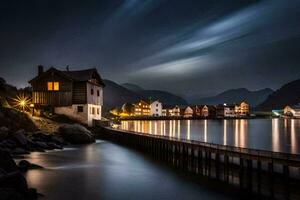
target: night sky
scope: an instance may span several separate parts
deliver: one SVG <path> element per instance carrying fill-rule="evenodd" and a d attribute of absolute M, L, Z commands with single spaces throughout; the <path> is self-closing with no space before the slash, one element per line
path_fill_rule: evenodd
<path fill-rule="evenodd" d="M 22 87 L 37 73 L 37 65 L 54 66 L 63 69 L 69 64 L 71 70 L 87 68 L 95 66 L 100 72 L 103 78 L 110 79 L 119 83 L 135 83 L 147 89 L 159 89 L 169 91 L 187 98 L 200 97 L 216 94 L 227 89 L 245 87 L 251 90 L 261 89 L 268 87 L 276 89 L 286 82 L 300 78 L 300 1 L 296 0 L 249 1 L 245 0 L 209 0 L 205 1 L 197 0 L 103 0 L 68 1 L 60 0 L 28 0 L 24 1 L 2 0 L 0 4 L 0 76 L 5 78 L 9 83 Z"/>

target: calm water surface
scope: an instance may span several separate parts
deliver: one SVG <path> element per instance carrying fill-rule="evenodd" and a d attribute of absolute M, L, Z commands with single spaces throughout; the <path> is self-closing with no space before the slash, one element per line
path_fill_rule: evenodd
<path fill-rule="evenodd" d="M 233 195 L 225 194 L 209 188 L 189 177 L 177 174 L 169 168 L 149 159 L 136 151 L 108 142 L 99 141 L 95 144 L 72 148 L 61 151 L 56 151 L 45 153 L 33 153 L 25 158 L 32 162 L 44 166 L 46 169 L 31 170 L 25 174 L 30 187 L 35 187 L 41 193 L 46 196 L 41 199 L 62 200 L 87 200 L 118 199 L 139 200 L 162 199 L 171 200 L 180 199 L 184 200 L 197 199 L 232 199 Z"/>
<path fill-rule="evenodd" d="M 300 119 L 252 119 L 248 120 L 244 119 L 240 119 L 236 120 L 168 120 L 146 121 L 122 121 L 120 129 L 158 135 L 162 135 L 171 137 L 182 138 L 190 140 L 197 140 L 212 143 L 257 149 L 268 150 L 278 152 L 284 152 L 296 154 L 300 154 Z"/>

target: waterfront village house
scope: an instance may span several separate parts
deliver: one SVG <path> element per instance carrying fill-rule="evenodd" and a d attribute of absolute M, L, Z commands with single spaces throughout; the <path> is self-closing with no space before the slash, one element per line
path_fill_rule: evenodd
<path fill-rule="evenodd" d="M 189 106 L 188 106 L 184 109 L 183 113 L 183 117 L 185 118 L 189 118 L 193 117 L 193 113 L 194 113 L 193 109 Z"/>
<path fill-rule="evenodd" d="M 245 101 L 241 102 L 239 105 L 235 105 L 235 114 L 238 116 L 245 116 L 249 115 L 249 104 L 246 102 Z"/>
<path fill-rule="evenodd" d="M 145 101 L 141 100 L 140 101 L 134 104 L 134 116 L 150 116 L 150 104 Z"/>
<path fill-rule="evenodd" d="M 184 111 L 182 110 L 186 108 L 181 106 L 176 105 L 176 106 L 172 108 L 172 111 L 170 116 L 174 116 L 178 117 L 181 116 Z"/>
<path fill-rule="evenodd" d="M 32 97 L 33 103 L 39 107 L 51 107 L 54 112 L 58 114 L 63 114 L 82 123 L 92 126 L 94 120 L 101 120 L 101 114 L 103 102 L 103 90 L 104 84 L 100 76 L 95 68 L 91 69 L 75 71 L 69 71 L 68 66 L 65 72 L 52 67 L 44 72 L 43 66 L 38 66 L 38 76 L 29 81 L 32 87 Z"/>
<path fill-rule="evenodd" d="M 164 106 L 162 110 L 162 116 L 173 116 L 173 107 L 171 106 Z"/>
<path fill-rule="evenodd" d="M 150 115 L 153 116 L 162 116 L 162 103 L 158 100 L 154 101 L 150 104 Z"/>
<path fill-rule="evenodd" d="M 300 118 L 300 104 L 292 106 L 286 106 L 283 111 L 284 115 L 287 116 L 298 118 Z"/>
<path fill-rule="evenodd" d="M 196 107 L 195 105 L 194 112 L 194 116 L 199 117 L 215 117 L 216 111 L 216 107 L 211 105 L 197 105 Z"/>
<path fill-rule="evenodd" d="M 235 105 L 219 104 L 218 106 L 217 104 L 216 115 L 218 117 L 233 117 L 237 116 L 235 114 Z"/>

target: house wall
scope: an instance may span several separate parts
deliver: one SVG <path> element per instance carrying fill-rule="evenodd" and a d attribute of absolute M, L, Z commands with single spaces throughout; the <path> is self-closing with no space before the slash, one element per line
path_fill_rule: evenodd
<path fill-rule="evenodd" d="M 102 106 L 99 105 L 89 104 L 86 106 L 88 107 L 87 122 L 88 126 L 92 126 L 93 124 L 93 120 L 101 120 L 102 114 L 101 115 L 102 111 Z"/>
<path fill-rule="evenodd" d="M 100 105 L 102 106 L 103 104 L 103 91 L 102 87 L 98 86 L 99 85 L 92 84 L 88 82 L 87 81 L 86 86 L 87 100 L 87 104 Z M 93 89 L 93 93 L 92 95 L 92 91 Z M 99 91 L 99 95 L 98 97 L 98 93 Z"/>
<path fill-rule="evenodd" d="M 57 114 L 65 115 L 72 119 L 84 124 L 88 124 L 88 106 L 85 104 L 75 104 L 71 106 L 59 107 L 55 107 L 54 111 L 55 111 L 56 115 Z M 83 112 L 78 112 L 78 106 L 82 106 L 83 108 Z"/>
<path fill-rule="evenodd" d="M 162 116 L 162 103 L 158 101 L 155 101 L 151 103 L 150 106 L 150 115 L 153 116 Z"/>
<path fill-rule="evenodd" d="M 185 110 L 184 113 L 184 117 L 193 117 L 193 109 L 192 108 L 188 106 Z"/>

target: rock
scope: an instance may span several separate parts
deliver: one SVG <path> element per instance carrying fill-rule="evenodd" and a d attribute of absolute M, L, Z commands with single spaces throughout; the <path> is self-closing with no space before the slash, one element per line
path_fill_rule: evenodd
<path fill-rule="evenodd" d="M 27 136 L 26 138 L 25 133 L 26 135 L 25 130 L 21 129 L 23 130 L 20 130 L 12 134 L 12 138 L 19 144 L 22 146 L 26 146 L 28 141 L 27 140 Z"/>
<path fill-rule="evenodd" d="M 59 134 L 61 135 L 63 139 L 72 144 L 82 144 L 95 142 L 95 138 L 93 134 L 87 129 L 83 126 L 78 124 L 72 124 L 74 125 L 69 124 L 65 124 L 61 126 L 60 126 L 58 130 L 59 130 Z"/>
<path fill-rule="evenodd" d="M 55 142 L 50 142 L 46 144 L 48 145 L 48 146 L 53 149 L 62 149 L 64 148 L 60 145 L 53 143 Z"/>
<path fill-rule="evenodd" d="M 0 188 L 0 192 L 1 200 L 25 200 L 25 199 L 22 195 L 12 188 Z"/>
<path fill-rule="evenodd" d="M 3 126 L 3 127 L 0 128 L 0 141 L 2 141 L 7 138 L 9 133 L 9 129 L 8 128 Z"/>
<path fill-rule="evenodd" d="M 0 186 L 0 188 L 12 188 L 16 190 L 18 192 L 22 194 L 26 194 L 28 190 L 28 187 L 27 182 L 24 176 L 18 171 L 14 171 L 16 172 L 11 172 L 6 174 L 1 177 Z"/>
<path fill-rule="evenodd" d="M 30 152 L 22 148 L 19 147 L 14 149 L 11 151 L 12 154 L 17 155 L 30 154 Z"/>
<path fill-rule="evenodd" d="M 44 149 L 48 149 L 46 150 L 52 149 L 44 142 L 37 141 L 35 142 L 40 148 Z"/>
<path fill-rule="evenodd" d="M 33 164 L 29 162 L 26 160 L 21 160 L 18 165 L 19 169 L 24 172 L 25 172 L 31 169 L 41 169 L 44 168 L 38 165 L 34 164 Z"/>
<path fill-rule="evenodd" d="M 18 168 L 15 162 L 11 156 L 6 152 L 0 151 L 0 168 L 4 170 L 4 171 L 10 173 L 8 172 L 13 172 L 18 170 Z"/>
<path fill-rule="evenodd" d="M 60 145 L 65 145 L 66 143 L 63 138 L 57 135 L 53 135 L 52 138 L 52 142 L 53 142 Z"/>

